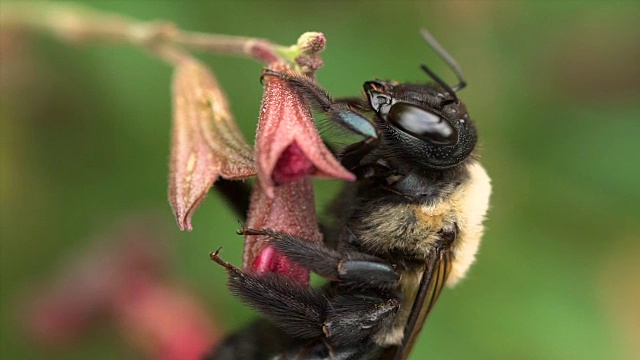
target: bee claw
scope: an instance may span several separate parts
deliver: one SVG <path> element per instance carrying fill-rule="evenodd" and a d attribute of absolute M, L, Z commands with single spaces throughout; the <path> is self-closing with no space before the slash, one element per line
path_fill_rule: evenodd
<path fill-rule="evenodd" d="M 238 230 L 236 230 L 236 234 L 239 235 L 245 235 L 246 226 L 241 220 L 237 220 L 238 224 L 240 227 L 240 229 Z"/>
<path fill-rule="evenodd" d="M 209 253 L 209 255 L 210 259 L 216 261 L 215 258 L 219 259 L 219 254 L 222 249 L 222 247 L 219 247 L 216 251 L 212 252 Z"/>
<path fill-rule="evenodd" d="M 224 267 L 227 271 L 236 272 L 241 272 L 240 270 L 235 267 L 231 264 L 225 261 L 220 258 L 219 254 L 222 248 L 223 247 L 219 247 L 215 252 L 210 252 L 209 256 L 211 260 L 220 265 Z"/>
<path fill-rule="evenodd" d="M 268 235 L 268 231 L 266 230 L 259 230 L 250 228 L 246 226 L 243 222 L 239 221 L 238 222 L 240 229 L 236 231 L 237 236 L 238 235 L 246 236 L 253 235 Z"/>

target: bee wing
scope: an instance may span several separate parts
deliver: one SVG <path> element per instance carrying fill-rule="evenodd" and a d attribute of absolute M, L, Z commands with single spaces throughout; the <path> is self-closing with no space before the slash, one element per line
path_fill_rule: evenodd
<path fill-rule="evenodd" d="M 451 251 L 448 249 L 441 249 L 437 248 L 433 256 L 432 261 L 428 261 L 423 274 L 414 303 L 405 328 L 402 344 L 395 349 L 393 360 L 403 360 L 407 359 L 420 332 L 427 316 L 435 304 L 443 288 L 452 267 L 451 260 Z"/>

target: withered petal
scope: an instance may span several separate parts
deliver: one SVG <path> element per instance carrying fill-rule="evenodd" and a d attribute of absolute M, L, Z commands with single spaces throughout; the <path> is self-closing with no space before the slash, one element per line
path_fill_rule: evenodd
<path fill-rule="evenodd" d="M 247 144 L 234 121 L 225 96 L 211 71 L 196 60 L 192 59 L 176 66 L 173 82 L 173 127 L 169 182 L 169 199 L 180 229 L 192 230 L 191 217 L 219 175 L 228 179 L 242 179 L 256 174 L 251 147 Z"/>

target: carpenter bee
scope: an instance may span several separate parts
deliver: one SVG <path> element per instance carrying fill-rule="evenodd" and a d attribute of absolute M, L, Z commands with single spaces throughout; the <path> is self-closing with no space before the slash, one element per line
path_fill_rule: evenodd
<path fill-rule="evenodd" d="M 209 359 L 406 359 L 426 318 L 445 285 L 453 286 L 463 277 L 474 260 L 479 245 L 491 190 L 490 180 L 474 152 L 477 139 L 476 129 L 457 93 L 467 85 L 456 63 L 427 31 L 422 31 L 423 37 L 456 74 L 459 84 L 451 87 L 425 65 L 420 66 L 434 82 L 427 84 L 402 83 L 376 80 L 364 82 L 364 99 L 334 99 L 313 80 L 301 75 L 286 74 L 265 70 L 262 76 L 275 76 L 284 79 L 303 96 L 312 108 L 327 115 L 332 122 L 364 137 L 361 141 L 347 146 L 337 154 L 343 165 L 357 176 L 358 181 L 347 185 L 340 195 L 336 212 L 337 225 L 325 232 L 325 244 L 312 243 L 289 234 L 266 229 L 242 229 L 243 235 L 267 235 L 276 250 L 330 281 L 324 288 L 311 288 L 298 286 L 277 275 L 254 275 L 243 271 L 220 259 L 217 252 L 211 254 L 211 259 L 227 269 L 231 291 L 266 316 L 243 331 L 229 337 L 219 345 Z"/>

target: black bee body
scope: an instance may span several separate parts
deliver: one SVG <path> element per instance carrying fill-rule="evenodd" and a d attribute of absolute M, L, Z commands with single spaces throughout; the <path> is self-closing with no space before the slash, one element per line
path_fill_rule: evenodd
<path fill-rule="evenodd" d="M 268 320 L 260 320 L 243 331 L 231 336 L 218 347 L 210 359 L 406 359 L 429 311 L 435 303 L 444 285 L 452 285 L 462 278 L 474 259 L 483 230 L 482 221 L 487 210 L 490 185 L 488 176 L 475 157 L 476 130 L 456 92 L 423 66 L 437 84 L 405 84 L 371 80 L 363 85 L 367 100 L 335 100 L 311 79 L 295 74 L 283 74 L 265 70 L 264 75 L 283 78 L 300 93 L 315 110 L 326 113 L 333 122 L 366 138 L 362 141 L 347 147 L 339 154 L 342 164 L 357 176 L 358 182 L 346 186 L 334 206 L 337 223 L 325 233 L 325 244 L 314 244 L 287 234 L 269 230 L 243 229 L 244 235 L 268 235 L 277 250 L 331 281 L 322 289 L 311 289 L 289 283 L 285 278 L 273 274 L 258 276 L 245 273 L 221 260 L 215 252 L 211 257 L 229 271 L 229 286 L 234 293 L 265 315 Z M 366 117 L 365 113 L 372 113 L 373 122 Z"/>

